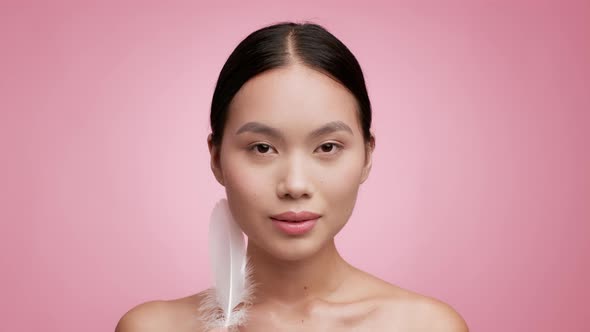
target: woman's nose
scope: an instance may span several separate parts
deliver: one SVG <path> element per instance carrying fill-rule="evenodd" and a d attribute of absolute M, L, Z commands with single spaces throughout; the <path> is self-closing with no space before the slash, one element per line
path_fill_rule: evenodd
<path fill-rule="evenodd" d="M 285 164 L 282 169 L 277 188 L 277 193 L 280 198 L 285 198 L 289 197 L 293 199 L 297 199 L 306 196 L 311 197 L 312 191 L 312 186 L 308 172 L 306 163 L 304 159 L 300 157 L 295 156 L 285 160 Z"/>

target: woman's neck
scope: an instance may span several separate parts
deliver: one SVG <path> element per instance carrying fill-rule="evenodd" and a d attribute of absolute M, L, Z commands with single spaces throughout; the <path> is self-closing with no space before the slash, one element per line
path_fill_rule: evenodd
<path fill-rule="evenodd" d="M 333 239 L 315 254 L 303 260 L 295 261 L 288 261 L 277 259 L 267 254 L 264 250 L 249 242 L 247 252 L 253 268 L 253 279 L 256 284 L 255 303 L 270 301 L 284 303 L 299 303 L 310 300 L 325 299 L 340 287 L 353 268 L 339 255 Z"/>

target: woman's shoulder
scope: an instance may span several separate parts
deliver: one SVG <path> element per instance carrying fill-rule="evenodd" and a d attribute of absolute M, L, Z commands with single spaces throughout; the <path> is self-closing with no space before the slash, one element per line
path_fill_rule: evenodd
<path fill-rule="evenodd" d="M 179 332 L 188 331 L 202 331 L 202 325 L 197 314 L 200 301 L 205 292 L 201 292 L 193 295 L 177 299 L 169 300 L 157 300 L 145 302 L 137 305 L 125 313 L 120 319 L 116 327 L 115 332 L 144 332 L 175 331 Z"/>
<path fill-rule="evenodd" d="M 468 332 L 468 328 L 465 321 L 462 317 L 451 305 L 433 297 L 418 293 L 387 282 L 377 278 L 369 276 L 368 279 L 372 279 L 374 299 L 379 303 L 379 314 L 382 318 L 382 321 L 388 324 L 394 324 L 396 328 L 404 330 L 421 331 L 454 332 Z"/>
<path fill-rule="evenodd" d="M 347 287 L 355 290 L 352 296 L 362 298 L 374 308 L 371 320 L 379 324 L 374 328 L 382 331 L 395 330 L 427 331 L 440 332 L 468 332 L 467 326 L 464 320 L 458 312 L 448 304 L 438 299 L 398 286 L 359 269 L 355 268 L 354 277 L 350 279 Z"/>

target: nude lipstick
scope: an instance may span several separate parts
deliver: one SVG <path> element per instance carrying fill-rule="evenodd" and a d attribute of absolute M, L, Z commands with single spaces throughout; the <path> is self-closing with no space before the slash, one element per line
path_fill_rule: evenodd
<path fill-rule="evenodd" d="M 307 211 L 297 212 L 291 211 L 286 212 L 271 216 L 270 218 L 275 226 L 281 231 L 289 235 L 301 235 L 311 231 L 315 225 L 317 221 L 321 216 L 321 215 Z"/>

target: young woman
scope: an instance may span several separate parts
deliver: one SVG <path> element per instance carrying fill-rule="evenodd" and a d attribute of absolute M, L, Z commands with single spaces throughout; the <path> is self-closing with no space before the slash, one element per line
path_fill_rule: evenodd
<path fill-rule="evenodd" d="M 254 303 L 250 308 L 247 324 L 240 327 L 239 331 L 430 331 L 466 332 L 468 328 L 460 315 L 448 305 L 438 300 L 390 284 L 352 266 L 339 255 L 333 239 L 347 222 L 354 208 L 359 187 L 369 176 L 376 139 L 371 131 L 371 107 L 360 65 L 346 46 L 321 26 L 314 24 L 281 23 L 266 27 L 252 33 L 236 47 L 221 71 L 213 97 L 210 116 L 212 132 L 207 139 L 211 158 L 211 168 L 216 179 L 225 188 L 230 209 L 236 221 L 248 237 L 247 253 L 252 264 L 254 280 L 257 284 Z M 152 331 L 204 331 L 196 314 L 203 296 L 202 292 L 179 299 L 144 303 L 126 313 L 117 326 L 118 332 Z"/>

